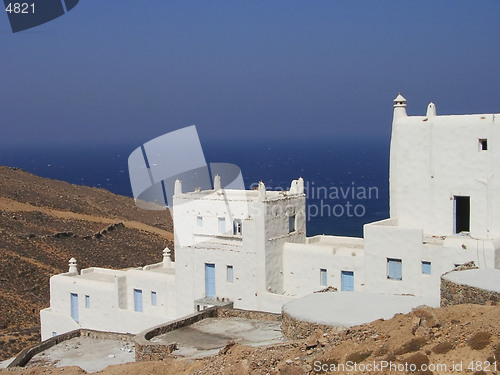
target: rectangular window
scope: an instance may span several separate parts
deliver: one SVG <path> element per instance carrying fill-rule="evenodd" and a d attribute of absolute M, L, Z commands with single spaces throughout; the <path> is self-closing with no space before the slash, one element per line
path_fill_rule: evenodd
<path fill-rule="evenodd" d="M 85 295 L 85 308 L 89 309 L 90 307 L 90 297 L 89 295 Z"/>
<path fill-rule="evenodd" d="M 79 322 L 78 303 L 78 294 L 74 293 L 71 293 L 70 295 L 71 309 L 71 316 L 74 321 L 78 323 Z"/>
<path fill-rule="evenodd" d="M 393 280 L 402 280 L 402 259 L 387 258 L 387 278 Z"/>
<path fill-rule="evenodd" d="M 152 306 L 157 306 L 157 295 L 156 291 L 151 291 L 151 302 Z"/>
<path fill-rule="evenodd" d="M 431 262 L 427 261 L 422 261 L 422 273 L 425 274 L 430 275 L 431 273 Z"/>
<path fill-rule="evenodd" d="M 218 225 L 219 233 L 225 233 L 226 229 L 225 231 L 225 218 L 218 218 Z"/>
<path fill-rule="evenodd" d="M 479 139 L 479 151 L 486 151 L 488 148 L 488 144 L 487 139 Z"/>
<path fill-rule="evenodd" d="M 323 286 L 327 286 L 327 270 L 325 269 L 320 269 L 320 285 Z"/>
<path fill-rule="evenodd" d="M 231 265 L 227 265 L 227 282 L 232 283 L 234 282 L 234 275 L 233 266 Z"/>
<path fill-rule="evenodd" d="M 341 271 L 341 291 L 354 291 L 354 272 L 352 271 Z"/>
<path fill-rule="evenodd" d="M 289 217 L 289 233 L 291 233 L 295 231 L 295 227 L 296 215 L 293 215 Z"/>
<path fill-rule="evenodd" d="M 205 296 L 209 298 L 214 298 L 216 294 L 215 275 L 215 264 L 211 263 L 205 263 Z"/>
<path fill-rule="evenodd" d="M 234 219 L 233 222 L 233 235 L 242 235 L 242 223 L 241 219 Z"/>
<path fill-rule="evenodd" d="M 203 217 L 201 216 L 197 216 L 197 226 L 199 227 L 203 227 Z"/>
<path fill-rule="evenodd" d="M 144 312 L 143 311 L 142 290 L 136 289 L 134 289 L 134 311 L 140 312 Z"/>
<path fill-rule="evenodd" d="M 470 230 L 470 196 L 454 196 L 454 233 L 469 232 Z"/>

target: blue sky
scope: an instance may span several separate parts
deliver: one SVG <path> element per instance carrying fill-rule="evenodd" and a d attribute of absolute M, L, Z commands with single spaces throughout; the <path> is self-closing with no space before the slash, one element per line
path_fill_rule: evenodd
<path fill-rule="evenodd" d="M 80 0 L 79 5 L 66 15 L 39 27 L 15 34 L 11 32 L 5 12 L 0 12 L 1 71 L 0 76 L 0 144 L 14 145 L 87 142 L 100 143 L 134 143 L 138 145 L 157 136 L 196 123 L 201 140 L 266 139 L 324 139 L 330 137 L 367 137 L 389 140 L 392 115 L 392 101 L 399 91 L 408 99 L 408 114 L 423 114 L 429 101 L 436 102 L 438 114 L 483 113 L 499 112 L 500 54 L 500 2 L 496 1 L 296 1 L 240 1 Z"/>

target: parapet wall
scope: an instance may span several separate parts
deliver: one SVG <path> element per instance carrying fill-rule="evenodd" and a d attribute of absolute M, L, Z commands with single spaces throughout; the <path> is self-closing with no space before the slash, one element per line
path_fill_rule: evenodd
<path fill-rule="evenodd" d="M 55 336 L 41 342 L 25 349 L 21 351 L 11 363 L 7 366 L 8 368 L 23 367 L 30 361 L 33 356 L 62 342 L 77 337 L 85 337 L 101 339 L 109 339 L 127 341 L 132 341 L 133 335 L 129 334 L 96 331 L 84 329 L 78 329 Z"/>
<path fill-rule="evenodd" d="M 442 276 L 440 289 L 441 301 L 441 307 L 462 304 L 466 304 L 495 305 L 500 302 L 500 270 L 490 269 L 480 270 L 475 268 L 474 270 L 454 271 Z"/>
<path fill-rule="evenodd" d="M 190 325 L 207 318 L 239 318 L 260 320 L 273 321 L 281 321 L 282 315 L 257 311 L 233 309 L 231 304 L 225 307 L 215 306 L 174 321 L 148 329 L 136 335 L 134 339 L 135 347 L 135 358 L 137 362 L 142 361 L 161 360 L 165 358 L 178 348 L 176 342 L 170 343 L 154 342 L 150 340 L 159 335 Z"/>
<path fill-rule="evenodd" d="M 318 330 L 324 333 L 329 334 L 337 333 L 346 329 L 343 327 L 337 327 L 329 325 L 321 324 L 314 323 L 296 319 L 291 316 L 282 310 L 282 324 L 281 329 L 284 336 L 290 339 L 296 340 L 297 339 L 304 339 L 310 337 L 312 334 L 317 332 Z"/>

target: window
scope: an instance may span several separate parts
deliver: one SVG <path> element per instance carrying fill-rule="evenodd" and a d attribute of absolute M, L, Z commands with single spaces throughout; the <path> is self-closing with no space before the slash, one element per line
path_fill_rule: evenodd
<path fill-rule="evenodd" d="M 454 196 L 454 233 L 469 232 L 470 230 L 470 196 Z"/>
<path fill-rule="evenodd" d="M 136 289 L 134 289 L 134 311 L 141 312 L 143 311 L 142 290 Z"/>
<path fill-rule="evenodd" d="M 157 295 L 156 291 L 151 291 L 151 305 L 153 306 L 157 306 Z"/>
<path fill-rule="evenodd" d="M 85 295 L 85 308 L 89 309 L 90 307 L 90 297 L 89 295 Z"/>
<path fill-rule="evenodd" d="M 422 274 L 425 274 L 430 275 L 431 273 L 431 262 L 427 261 L 422 261 Z"/>
<path fill-rule="evenodd" d="M 387 278 L 393 280 L 402 280 L 402 259 L 387 258 Z"/>
<path fill-rule="evenodd" d="M 233 222 L 233 235 L 242 235 L 242 223 L 241 219 L 234 219 Z"/>
<path fill-rule="evenodd" d="M 488 147 L 487 139 L 479 139 L 479 151 L 485 151 L 489 148 Z"/>
<path fill-rule="evenodd" d="M 197 216 L 197 226 L 199 227 L 203 227 L 203 217 L 201 216 Z"/>
<path fill-rule="evenodd" d="M 218 225 L 219 233 L 225 233 L 225 218 L 218 218 Z"/>
<path fill-rule="evenodd" d="M 327 286 L 327 270 L 325 269 L 320 269 L 320 285 L 323 286 Z"/>
<path fill-rule="evenodd" d="M 71 316 L 74 321 L 78 323 L 79 321 L 78 302 L 78 294 L 74 293 L 72 293 L 70 294 L 71 312 Z"/>
<path fill-rule="evenodd" d="M 293 215 L 289 217 L 289 233 L 291 233 L 295 231 L 295 223 L 296 215 Z"/>
<path fill-rule="evenodd" d="M 227 265 L 227 282 L 232 283 L 234 282 L 234 275 L 233 266 L 231 265 Z"/>
<path fill-rule="evenodd" d="M 341 271 L 341 291 L 354 291 L 354 272 L 352 271 Z"/>

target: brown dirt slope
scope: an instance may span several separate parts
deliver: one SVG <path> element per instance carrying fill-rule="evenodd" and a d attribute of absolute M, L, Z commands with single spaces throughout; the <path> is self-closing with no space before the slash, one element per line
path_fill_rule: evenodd
<path fill-rule="evenodd" d="M 85 187 L 39 177 L 18 169 L 0 166 L 0 360 L 11 357 L 23 349 L 25 345 L 39 341 L 39 310 L 49 305 L 49 279 L 52 275 L 67 271 L 68 261 L 71 257 L 77 258 L 79 269 L 94 266 L 124 268 L 162 261 L 162 248 L 168 246 L 173 249 L 173 228 L 171 219 L 168 211 L 147 211 L 136 208 L 133 199 L 115 195 L 103 189 Z"/>
<path fill-rule="evenodd" d="M 423 309 L 407 314 L 398 314 L 389 320 L 380 320 L 352 328 L 344 332 L 326 335 L 318 332 L 309 338 L 288 343 L 258 348 L 240 345 L 228 346 L 216 356 L 203 359 L 170 358 L 163 361 L 143 362 L 108 367 L 100 373 L 105 375 L 172 374 L 222 374 L 291 375 L 324 373 L 337 374 L 468 374 L 498 374 L 500 357 L 500 306 L 460 305 L 436 309 Z M 63 371 L 52 367 L 37 367 L 28 369 L 16 369 L 9 373 L 39 375 Z M 85 374 L 83 370 L 76 367 L 64 368 L 65 374 Z M 372 367 L 383 364 L 392 365 L 392 369 Z M 356 368 L 346 368 L 349 360 L 352 367 L 356 363 Z M 326 363 L 325 372 L 320 371 Z"/>

